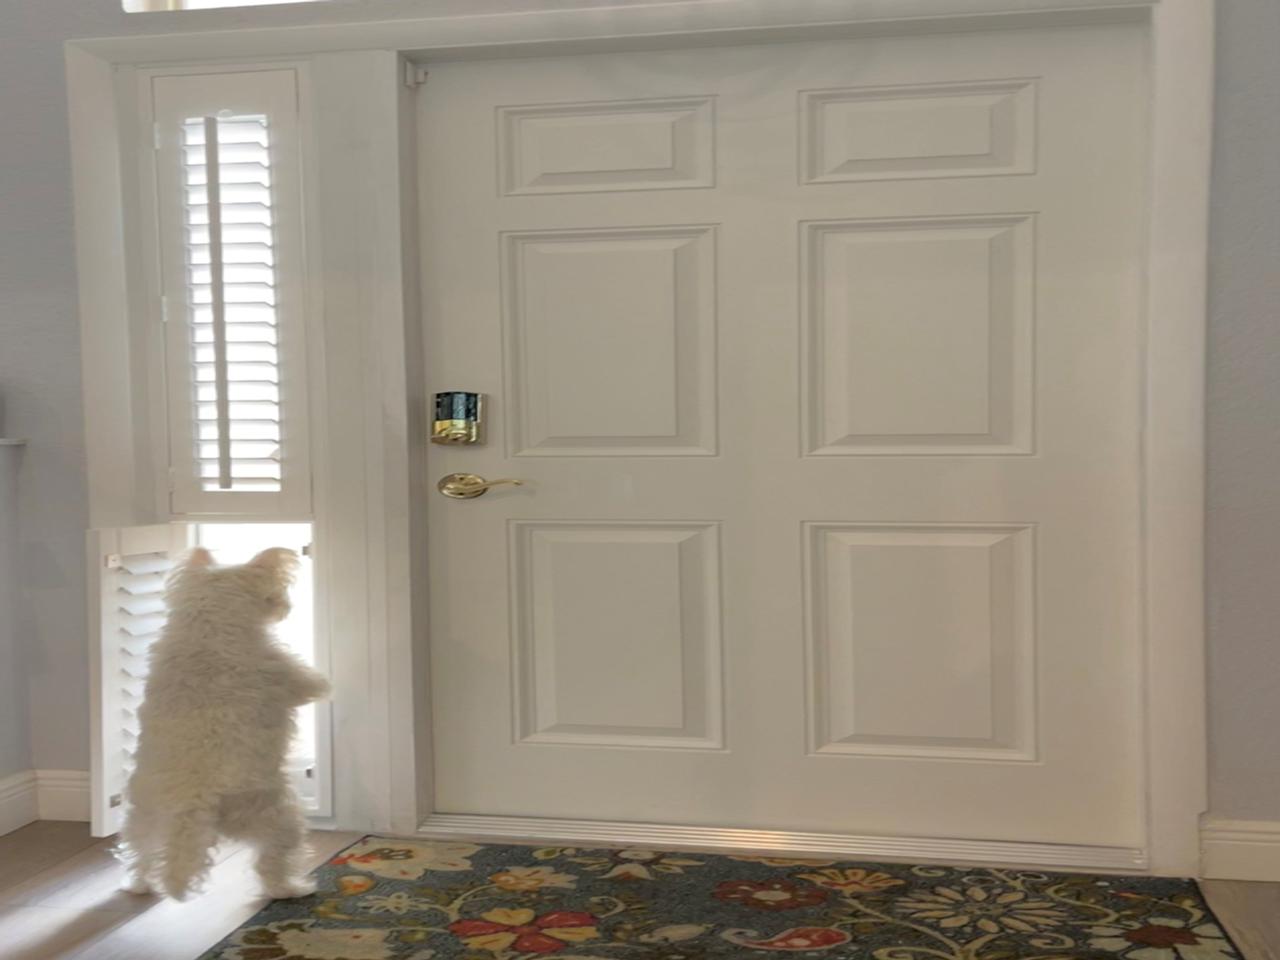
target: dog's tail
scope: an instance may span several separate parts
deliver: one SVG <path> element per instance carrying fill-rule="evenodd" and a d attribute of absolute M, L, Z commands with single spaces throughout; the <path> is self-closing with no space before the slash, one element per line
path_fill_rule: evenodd
<path fill-rule="evenodd" d="M 163 868 L 160 875 L 160 884 L 165 894 L 180 901 L 202 885 L 213 865 L 213 853 L 217 838 L 215 811 L 211 807 L 193 806 L 178 811 L 170 815 L 161 845 Z"/>

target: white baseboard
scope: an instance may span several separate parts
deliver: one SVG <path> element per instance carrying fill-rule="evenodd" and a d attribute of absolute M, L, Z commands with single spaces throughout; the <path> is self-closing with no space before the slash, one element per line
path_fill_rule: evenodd
<path fill-rule="evenodd" d="M 1209 879 L 1223 879 L 1257 881 L 1280 881 L 1280 821 L 1256 821 L 1208 819 L 1201 830 L 1202 850 L 1202 876 Z"/>
<path fill-rule="evenodd" d="M 1145 873 L 1149 864 L 1144 851 L 1132 848 L 936 838 L 865 836 L 558 819 L 432 813 L 419 827 L 419 833 L 427 836 L 493 840 L 593 843 L 602 846 L 637 846 L 792 856 L 826 855 L 851 859 L 894 860 L 923 863 L 1009 864 L 1075 870 Z"/>
<path fill-rule="evenodd" d="M 38 819 L 37 777 L 34 771 L 26 770 L 0 779 L 0 836 L 10 833 Z"/>
<path fill-rule="evenodd" d="M 34 773 L 36 778 L 39 819 L 86 822 L 90 820 L 90 780 L 88 772 L 72 770 L 38 770 Z"/>

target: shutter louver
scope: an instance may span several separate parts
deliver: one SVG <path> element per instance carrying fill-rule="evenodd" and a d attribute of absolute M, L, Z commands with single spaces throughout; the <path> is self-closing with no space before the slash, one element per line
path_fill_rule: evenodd
<path fill-rule="evenodd" d="M 294 73 L 278 71 L 155 78 L 153 94 L 157 134 L 156 171 L 168 379 L 171 510 L 177 515 L 306 516 L 310 498 L 300 177 Z"/>
<path fill-rule="evenodd" d="M 189 307 L 193 330 L 191 361 L 195 375 L 193 413 L 197 427 L 195 454 L 202 490 L 280 490 L 280 401 L 270 158 L 267 117 L 261 115 L 191 118 L 184 123 Z"/>
<path fill-rule="evenodd" d="M 97 571 L 95 587 L 98 597 L 91 662 L 93 703 L 93 749 L 91 779 L 93 836 L 107 836 L 118 830 L 123 809 L 123 792 L 133 765 L 139 729 L 138 712 L 143 699 L 150 649 L 165 624 L 164 584 L 166 576 L 178 554 L 187 547 L 187 531 L 183 525 L 150 526 L 91 531 L 89 549 L 90 568 Z"/>

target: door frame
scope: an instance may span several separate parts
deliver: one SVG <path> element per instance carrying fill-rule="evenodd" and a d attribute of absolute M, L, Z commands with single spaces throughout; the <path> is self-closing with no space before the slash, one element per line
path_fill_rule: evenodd
<path fill-rule="evenodd" d="M 154 499 L 145 379 L 130 349 L 131 316 L 145 315 L 137 237 L 138 106 L 132 81 L 140 68 L 290 61 L 304 71 L 321 110 L 310 116 L 315 181 L 345 188 L 316 191 L 310 234 L 316 293 L 324 400 L 314 467 L 318 529 L 327 531 L 328 553 L 351 558 L 342 602 L 328 611 L 335 670 L 334 824 L 346 828 L 456 835 L 648 843 L 721 849 L 775 849 L 890 858 L 977 860 L 1192 876 L 1199 870 L 1199 819 L 1207 805 L 1204 601 L 1204 386 L 1207 229 L 1213 69 L 1213 0 L 789 0 L 732 0 L 641 3 L 595 12 L 539 9 L 534 0 L 512 0 L 506 13 L 307 25 L 307 6 L 288 11 L 294 26 L 78 40 L 66 44 L 91 527 L 165 521 Z M 1133 849 L 990 843 L 959 839 L 852 837 L 434 814 L 432 804 L 429 717 L 425 591 L 412 589 L 425 572 L 426 412 L 417 306 L 414 93 L 426 63 L 447 59 L 565 54 L 966 30 L 1136 21 L 1149 23 L 1152 55 L 1142 488 L 1143 623 L 1146 844 Z M 346 320 L 363 316 L 363 337 Z"/>

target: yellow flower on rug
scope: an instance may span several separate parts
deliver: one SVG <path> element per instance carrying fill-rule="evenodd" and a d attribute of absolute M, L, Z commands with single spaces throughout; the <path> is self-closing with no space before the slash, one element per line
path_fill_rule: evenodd
<path fill-rule="evenodd" d="M 576 880 L 573 876 L 557 872 L 551 867 L 510 866 L 498 873 L 492 875 L 488 878 L 503 890 L 518 892 L 534 891 L 547 887 L 562 888 L 566 889 L 574 887 Z"/>
<path fill-rule="evenodd" d="M 1031 933 L 1039 929 L 1055 927 L 1067 920 L 1066 912 L 1048 900 L 1029 897 L 1023 890 L 992 888 L 974 885 L 961 890 L 939 886 L 931 892 L 919 892 L 896 901 L 895 909 L 912 919 L 926 921 L 943 929 L 955 929 L 973 926 L 986 933 L 1000 933 L 1003 928 L 1020 933 Z"/>
<path fill-rule="evenodd" d="M 329 864 L 367 872 L 390 879 L 411 880 L 421 878 L 427 871 L 462 872 L 472 870 L 469 857 L 479 851 L 480 847 L 471 843 L 412 840 L 389 840 L 371 837 L 361 841 L 331 860 Z"/>
<path fill-rule="evenodd" d="M 904 885 L 905 881 L 891 876 L 886 873 L 857 868 L 819 870 L 815 873 L 800 874 L 799 877 L 824 887 L 839 891 L 844 894 L 873 893 Z"/>
<path fill-rule="evenodd" d="M 229 960 L 386 960 L 392 956 L 387 931 L 382 929 L 318 927 L 315 920 L 288 920 L 238 931 L 231 948 L 223 955 Z"/>

